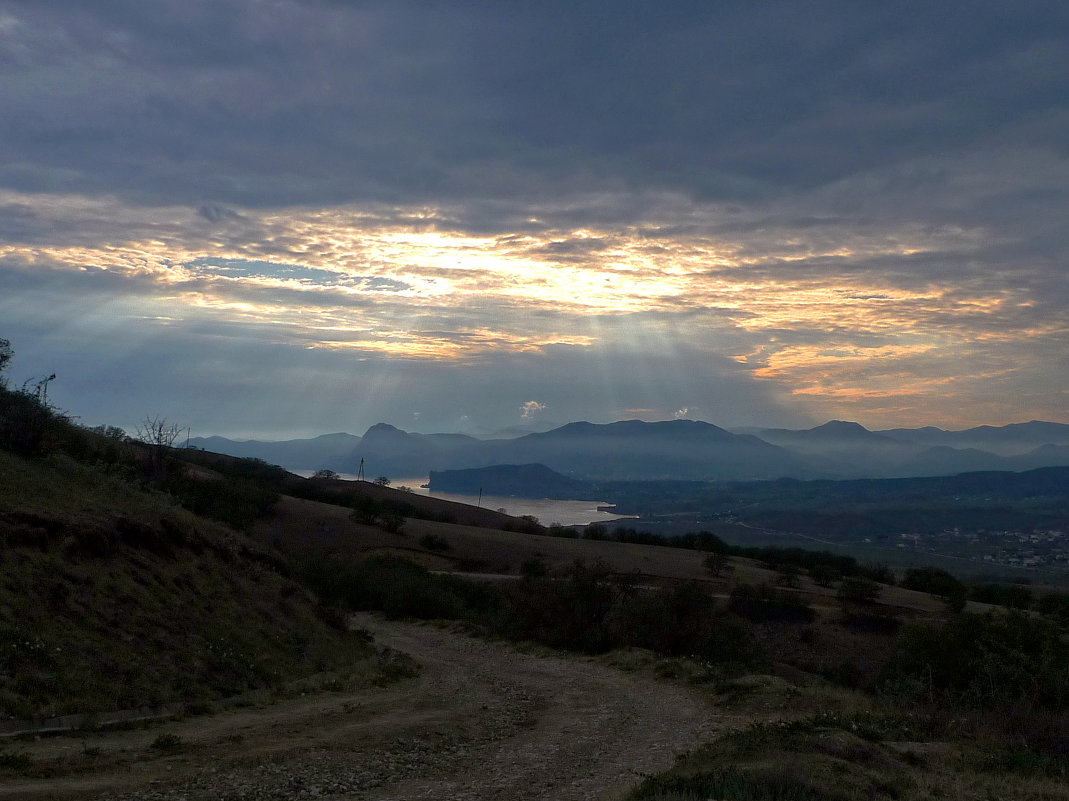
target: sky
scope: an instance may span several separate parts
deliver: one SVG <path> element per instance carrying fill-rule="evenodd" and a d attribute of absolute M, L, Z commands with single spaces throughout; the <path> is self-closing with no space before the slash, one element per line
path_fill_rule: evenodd
<path fill-rule="evenodd" d="M 157 414 L 198 434 L 282 440 L 390 423 L 408 431 L 495 434 L 547 429 L 571 421 L 698 419 L 721 425 L 809 427 L 832 419 L 856 420 L 869 428 L 994 425 L 1038 419 L 1069 423 L 1069 4 L 1062 2 L 551 2 L 252 0 L 0 0 L 0 333 L 16 351 L 7 373 L 12 384 L 56 373 L 48 398 L 83 422 L 127 427 Z"/>

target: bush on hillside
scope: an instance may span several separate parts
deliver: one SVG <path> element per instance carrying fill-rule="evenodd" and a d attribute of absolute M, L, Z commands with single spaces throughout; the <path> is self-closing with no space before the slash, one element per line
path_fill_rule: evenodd
<path fill-rule="evenodd" d="M 393 556 L 373 556 L 354 566 L 322 556 L 305 558 L 297 563 L 298 576 L 327 603 L 340 605 L 353 610 L 382 610 L 388 617 L 427 619 L 460 619 L 486 613 L 497 605 L 496 592 L 492 587 L 447 576 L 432 574 L 425 568 L 409 560 Z"/>
<path fill-rule="evenodd" d="M 0 384 L 0 447 L 24 456 L 35 456 L 49 453 L 61 447 L 73 452 L 72 455 L 80 456 L 87 447 L 86 432 L 74 425 L 67 416 L 61 413 L 47 401 L 47 384 L 56 377 L 53 375 L 36 383 L 26 382 L 20 389 L 12 390 Z"/>
<path fill-rule="evenodd" d="M 860 577 L 847 577 L 842 580 L 836 594 L 846 611 L 856 606 L 868 606 L 876 603 L 881 593 L 881 586 L 871 579 Z"/>
<path fill-rule="evenodd" d="M 924 592 L 942 597 L 953 611 L 960 611 L 964 608 L 967 596 L 966 586 L 947 571 L 933 567 L 908 569 L 905 573 L 901 585 L 908 589 Z"/>
<path fill-rule="evenodd" d="M 1049 593 L 1039 597 L 1035 603 L 1036 610 L 1057 620 L 1064 626 L 1069 626 L 1069 594 L 1061 593 Z"/>
<path fill-rule="evenodd" d="M 755 661 L 756 653 L 745 629 L 735 620 L 717 610 L 714 599 L 698 585 L 689 583 L 655 592 L 637 593 L 622 601 L 612 613 L 608 622 L 614 646 L 627 646 L 647 648 L 663 655 L 696 657 L 708 662 L 721 663 L 725 662 L 746 663 Z"/>
<path fill-rule="evenodd" d="M 984 603 L 1019 609 L 1032 609 L 1033 601 L 1032 591 L 1027 587 L 1019 585 L 1008 585 L 988 584 L 969 587 L 968 592 L 969 599 Z"/>
<path fill-rule="evenodd" d="M 913 568 L 905 571 L 901 584 L 904 588 L 936 595 L 944 596 L 963 588 L 963 584 L 951 574 L 943 569 L 931 567 Z"/>
<path fill-rule="evenodd" d="M 191 476 L 186 470 L 174 466 L 156 485 L 170 493 L 186 508 L 197 514 L 222 522 L 238 530 L 246 530 L 258 518 L 267 515 L 280 497 L 278 492 L 257 481 L 239 476 L 223 476 L 217 479 L 206 479 Z"/>
<path fill-rule="evenodd" d="M 984 709 L 1017 708 L 1041 708 L 1063 710 L 1069 708 L 1069 645 L 1058 626 L 1041 618 L 1013 611 L 1007 613 L 961 614 L 947 624 L 913 623 L 903 628 L 898 640 L 894 657 L 883 677 L 884 687 L 921 701 L 940 700 L 962 706 Z"/>
<path fill-rule="evenodd" d="M 497 624 L 498 631 L 506 636 L 539 641 L 555 647 L 592 653 L 604 652 L 611 647 L 612 640 L 607 624 L 609 613 L 619 601 L 619 588 L 611 579 L 611 573 L 600 562 L 589 566 L 577 561 L 565 574 L 544 579 L 520 582 L 502 588 L 504 606 Z"/>
<path fill-rule="evenodd" d="M 419 539 L 420 546 L 428 550 L 439 552 L 452 550 L 452 547 L 447 539 L 438 535 L 432 534 L 427 534 Z"/>
<path fill-rule="evenodd" d="M 776 621 L 802 623 L 811 622 L 815 617 L 814 609 L 794 594 L 777 589 L 765 584 L 759 585 L 739 584 L 732 590 L 729 602 L 729 609 L 740 616 L 756 622 Z"/>

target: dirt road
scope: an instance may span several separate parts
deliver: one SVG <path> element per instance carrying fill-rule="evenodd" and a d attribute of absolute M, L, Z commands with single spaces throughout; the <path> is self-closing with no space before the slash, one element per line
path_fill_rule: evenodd
<path fill-rule="evenodd" d="M 65 738 L 33 744 L 27 751 L 36 764 L 53 760 L 60 775 L 53 779 L 23 780 L 0 787 L 0 798 L 214 799 L 498 799 L 612 799 L 621 797 L 645 773 L 669 767 L 675 754 L 711 737 L 722 723 L 696 692 L 644 676 L 624 673 L 583 658 L 536 655 L 429 626 L 390 622 L 366 615 L 356 624 L 372 631 L 378 644 L 408 653 L 422 666 L 421 676 L 392 687 L 355 694 L 325 694 L 172 723 L 148 729 L 94 736 L 84 741 Z M 181 745 L 171 751 L 150 746 L 162 732 L 181 737 Z"/>

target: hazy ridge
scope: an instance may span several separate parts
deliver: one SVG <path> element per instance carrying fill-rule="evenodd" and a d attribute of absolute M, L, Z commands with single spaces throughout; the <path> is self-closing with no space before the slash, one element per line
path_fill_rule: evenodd
<path fill-rule="evenodd" d="M 1019 471 L 1069 464 L 1069 425 L 1042 421 L 950 431 L 932 427 L 871 431 L 854 422 L 834 421 L 807 430 L 749 429 L 738 434 L 705 422 L 685 420 L 654 422 L 632 420 L 608 424 L 572 423 L 550 431 L 508 439 L 482 440 L 460 434 L 413 434 L 387 424 L 372 425 L 362 437 L 342 433 L 278 442 L 230 440 L 222 437 L 192 438 L 189 445 L 241 457 L 256 457 L 294 469 L 324 469 L 356 474 L 363 462 L 366 475 L 428 475 L 432 471 L 480 468 L 495 465 L 542 464 L 567 477 L 589 480 L 707 480 L 896 478 L 949 475 L 974 471 Z"/>

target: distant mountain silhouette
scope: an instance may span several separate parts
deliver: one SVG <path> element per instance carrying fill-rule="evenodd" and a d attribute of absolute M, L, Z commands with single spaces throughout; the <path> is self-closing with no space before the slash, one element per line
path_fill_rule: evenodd
<path fill-rule="evenodd" d="M 245 458 L 259 458 L 274 464 L 278 464 L 292 470 L 316 470 L 322 468 L 337 469 L 360 443 L 361 437 L 345 433 L 325 434 L 311 439 L 301 439 L 282 441 L 232 440 L 217 436 L 190 438 L 189 446 Z"/>
<path fill-rule="evenodd" d="M 369 477 L 382 475 L 422 477 L 429 474 L 429 470 L 463 466 L 480 466 L 488 464 L 477 455 L 486 443 L 468 436 L 456 434 L 423 434 L 409 433 L 387 424 L 376 424 L 367 430 L 359 444 L 342 463 L 342 471 L 354 473 L 359 469 L 361 458 L 365 463 L 365 472 Z"/>
<path fill-rule="evenodd" d="M 913 456 L 916 448 L 869 430 L 855 422 L 835 420 L 808 430 L 766 429 L 757 431 L 757 437 L 789 449 L 803 456 L 825 476 L 836 478 L 870 478 L 887 477 L 894 474 L 889 468 Z"/>
<path fill-rule="evenodd" d="M 868 430 L 856 422 L 834 420 L 819 426 L 805 430 L 773 429 L 763 429 L 757 435 L 769 442 L 784 443 L 871 443 L 886 444 L 894 441 L 889 438 Z"/>
<path fill-rule="evenodd" d="M 413 434 L 387 424 L 372 425 L 362 437 L 335 433 L 311 439 L 276 442 L 234 441 L 218 437 L 192 439 L 190 444 L 226 454 L 257 457 L 293 469 L 328 469 L 356 474 L 363 458 L 366 476 L 423 477 L 434 471 L 457 470 L 502 465 L 541 464 L 565 476 L 585 480 L 739 480 L 789 478 L 883 478 L 950 475 L 977 470 L 1023 470 L 1069 464 L 1069 425 L 1036 421 L 999 427 L 983 426 L 961 431 L 947 431 L 933 427 L 871 431 L 854 422 L 836 420 L 807 430 L 757 429 L 756 434 L 736 434 L 706 422 L 683 420 L 652 422 L 631 420 L 605 424 L 574 422 L 549 431 L 507 439 L 482 440 L 462 434 Z"/>
<path fill-rule="evenodd" d="M 809 475 L 814 471 L 797 455 L 752 436 L 734 434 L 709 423 L 681 420 L 650 423 L 634 420 L 601 425 L 584 422 L 571 423 L 554 430 L 507 440 L 479 440 L 438 435 L 407 434 L 391 426 L 377 425 L 368 430 L 352 457 L 356 464 L 363 457 L 367 470 L 376 474 L 427 474 L 431 470 L 483 467 L 492 465 L 541 463 L 565 475 L 595 480 L 614 480 L 660 478 L 714 480 L 771 478 Z"/>
<path fill-rule="evenodd" d="M 901 463 L 894 472 L 902 476 L 941 476 L 980 471 L 996 471 L 1010 469 L 1003 458 L 991 453 L 971 448 L 958 449 L 947 446 L 934 446 L 923 450 Z"/>
<path fill-rule="evenodd" d="M 946 446 L 956 448 L 972 448 L 1004 456 L 1018 456 L 1044 445 L 1060 445 L 1069 446 L 1069 425 L 1039 421 L 1032 421 L 1027 423 L 1010 424 L 998 427 L 986 425 L 958 431 L 948 431 L 930 426 L 916 429 L 894 429 L 875 432 L 879 434 L 903 443 L 927 446 Z"/>
<path fill-rule="evenodd" d="M 1063 445 L 1046 444 L 1026 453 L 1005 458 L 1004 463 L 1008 465 L 1008 469 L 1019 471 L 1031 470 L 1039 468 L 1069 465 L 1069 446 Z"/>
<path fill-rule="evenodd" d="M 429 483 L 432 491 L 471 494 L 482 492 L 488 495 L 566 499 L 581 499 L 591 494 L 591 483 L 565 477 L 542 464 L 527 464 L 523 465 L 499 465 L 482 468 L 440 471 L 431 471 Z"/>

